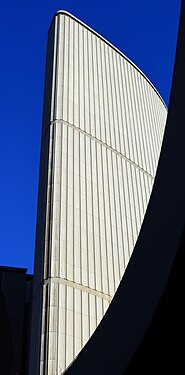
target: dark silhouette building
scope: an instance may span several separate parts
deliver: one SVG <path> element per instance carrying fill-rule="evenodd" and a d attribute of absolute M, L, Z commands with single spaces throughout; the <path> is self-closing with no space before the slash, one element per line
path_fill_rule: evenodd
<path fill-rule="evenodd" d="M 27 374 L 27 369 L 29 358 L 30 325 L 30 321 L 32 285 L 33 275 L 26 274 L 27 269 L 12 267 L 0 266 L 0 373 L 3 375 L 23 375 Z"/>

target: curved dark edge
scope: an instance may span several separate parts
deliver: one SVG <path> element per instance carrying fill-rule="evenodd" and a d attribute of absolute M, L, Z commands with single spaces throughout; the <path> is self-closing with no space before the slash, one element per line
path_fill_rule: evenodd
<path fill-rule="evenodd" d="M 75 17 L 75 16 L 64 10 L 59 10 L 59 11 L 55 13 L 48 31 L 49 32 L 52 25 L 55 19 L 58 15 L 62 15 L 67 16 L 81 25 L 100 39 L 110 47 L 114 50 L 121 56 L 129 63 L 140 73 L 153 89 L 162 102 L 166 110 L 168 109 L 163 99 L 155 87 L 146 75 L 140 69 L 137 65 L 136 65 L 125 55 L 116 47 L 110 42 L 102 36 L 97 32 L 87 25 L 82 21 Z"/>
<path fill-rule="evenodd" d="M 177 323 L 175 317 L 183 320 L 180 309 L 182 305 L 182 295 L 179 286 L 181 282 L 184 262 L 185 224 L 185 97 L 185 2 L 182 2 L 176 56 L 168 116 L 164 139 L 153 191 L 151 197 L 140 234 L 129 264 L 113 300 L 102 321 L 89 341 L 77 358 L 67 370 L 65 375 L 105 374 L 110 375 L 127 373 L 134 355 L 144 339 L 150 331 L 153 323 L 163 311 L 158 323 L 158 330 L 161 323 L 165 321 L 165 313 L 168 305 L 174 306 L 177 299 L 180 301 L 175 314 L 171 308 L 172 325 Z M 177 353 L 181 348 L 178 341 L 173 342 L 173 335 L 166 335 L 164 330 L 164 345 L 170 337 L 169 346 L 172 346 L 171 354 L 177 348 Z M 174 325 L 172 329 L 175 333 L 176 329 Z M 131 375 L 139 371 L 132 371 Z M 160 371 L 160 364 L 158 360 L 158 366 Z M 158 343 L 160 339 L 160 329 L 159 334 Z"/>
<path fill-rule="evenodd" d="M 184 269 L 185 263 L 185 227 L 184 227 L 182 236 L 169 278 L 153 318 L 147 331 L 136 352 L 133 356 L 128 366 L 124 372 L 124 375 L 140 374 L 150 374 L 167 373 L 180 374 L 185 373 L 184 350 L 184 345 L 183 345 L 185 334 L 185 302 L 185 273 Z"/>

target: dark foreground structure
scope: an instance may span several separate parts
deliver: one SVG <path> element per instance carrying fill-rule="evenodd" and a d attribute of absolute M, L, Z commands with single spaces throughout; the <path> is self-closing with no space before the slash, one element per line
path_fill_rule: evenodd
<path fill-rule="evenodd" d="M 182 2 L 181 14 L 174 72 L 166 130 L 156 177 L 152 194 L 142 228 L 130 262 L 110 307 L 94 334 L 76 359 L 66 372 L 66 375 L 105 374 L 139 374 L 155 374 L 159 372 L 181 374 L 185 372 L 185 367 L 183 351 L 183 347 L 185 328 L 184 318 L 185 314 L 185 217 L 185 68 L 185 3 Z"/>
<path fill-rule="evenodd" d="M 0 266 L 0 374 L 5 375 L 20 375 L 27 374 L 28 368 L 29 351 L 31 307 L 31 296 L 33 275 L 26 275 L 27 270 L 23 268 L 10 267 Z"/>

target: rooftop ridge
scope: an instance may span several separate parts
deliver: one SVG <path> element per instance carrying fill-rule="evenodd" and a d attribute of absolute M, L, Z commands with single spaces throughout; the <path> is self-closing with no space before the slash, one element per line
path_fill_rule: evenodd
<path fill-rule="evenodd" d="M 167 106 L 165 102 L 160 94 L 153 84 L 150 80 L 138 66 L 131 60 L 121 51 L 105 38 L 89 26 L 67 11 L 65 10 L 58 10 L 54 15 L 50 26 L 48 30 L 48 32 L 49 32 L 55 18 L 59 15 L 65 15 L 69 17 L 80 24 L 95 35 L 108 45 L 118 53 L 132 65 L 146 80 L 150 85 L 158 96 L 166 109 L 167 110 L 168 110 Z"/>

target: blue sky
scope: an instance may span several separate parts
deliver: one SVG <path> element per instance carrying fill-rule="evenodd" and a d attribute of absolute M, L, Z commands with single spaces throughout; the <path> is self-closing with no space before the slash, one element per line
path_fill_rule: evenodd
<path fill-rule="evenodd" d="M 152 82 L 168 105 L 174 60 L 180 8 L 180 0 L 113 0 L 99 0 L 77 1 L 73 0 L 53 1 L 34 0 L 27 2 L 22 0 L 12 1 L 1 0 L 0 39 L 1 52 L 0 65 L 0 117 L 1 121 L 0 154 L 1 165 L 0 182 L 0 206 L 1 210 L 0 221 L 0 264 L 28 268 L 29 273 L 33 271 L 36 218 L 41 128 L 46 48 L 47 40 L 47 32 L 53 16 L 57 10 L 62 9 L 69 11 L 106 38 L 132 60 L 147 76 Z"/>

